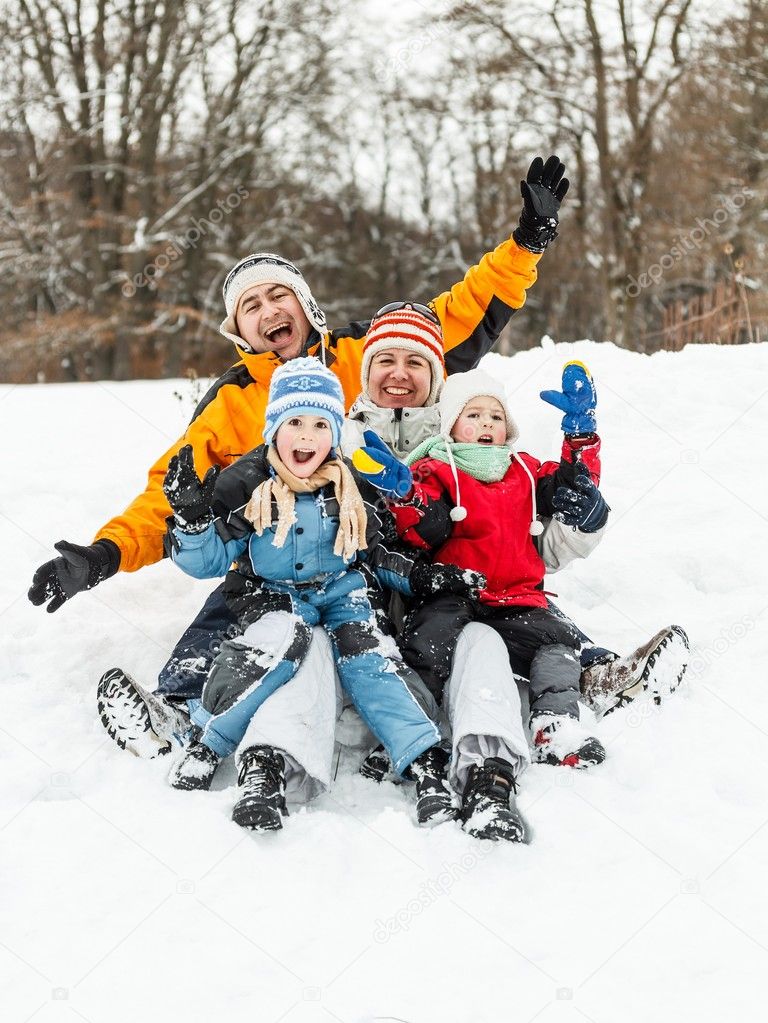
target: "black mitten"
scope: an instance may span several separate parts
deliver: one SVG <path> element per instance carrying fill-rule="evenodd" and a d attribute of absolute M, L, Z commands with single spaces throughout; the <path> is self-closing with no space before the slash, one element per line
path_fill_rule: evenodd
<path fill-rule="evenodd" d="M 569 180 L 563 177 L 565 169 L 558 157 L 553 155 L 544 163 L 541 157 L 537 157 L 532 161 L 525 180 L 521 182 L 521 192 L 523 199 L 523 207 L 518 226 L 513 232 L 512 236 L 519 246 L 540 254 L 557 235 L 558 215 L 561 203 L 569 188 Z"/>
<path fill-rule="evenodd" d="M 120 566 L 120 549 L 111 540 L 103 539 L 87 546 L 75 545 L 63 540 L 53 545 L 61 556 L 45 563 L 34 574 L 32 585 L 28 592 L 29 600 L 38 607 L 49 600 L 46 610 L 50 613 L 55 612 L 69 599 L 76 594 L 94 587 L 117 572 Z"/>
<path fill-rule="evenodd" d="M 476 597 L 478 591 L 486 587 L 486 579 L 483 574 L 469 569 L 462 569 L 452 564 L 433 563 L 428 561 L 415 563 L 409 578 L 411 588 L 415 595 L 423 597 L 446 593 Z"/>
<path fill-rule="evenodd" d="M 182 531 L 188 533 L 203 532 L 214 519 L 211 507 L 216 480 L 220 472 L 220 467 L 214 466 L 209 469 L 202 481 L 198 477 L 194 464 L 192 445 L 186 445 L 170 459 L 168 468 L 163 484 L 163 490 L 174 514 L 175 522 Z"/>

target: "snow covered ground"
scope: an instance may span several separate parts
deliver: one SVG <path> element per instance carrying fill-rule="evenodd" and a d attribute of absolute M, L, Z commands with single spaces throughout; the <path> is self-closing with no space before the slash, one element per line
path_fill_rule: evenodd
<path fill-rule="evenodd" d="M 117 663 L 148 682 L 212 586 L 193 582 L 168 563 L 114 579 L 50 616 L 25 600 L 32 572 L 61 537 L 83 543 L 142 486 L 147 465 L 180 433 L 191 406 L 185 382 L 0 387 L 3 485 L 0 494 L 0 667 L 3 679 L 0 898 L 0 1003 L 6 1021 L 117 1023 L 179 1019 L 303 1023 L 518 1021 L 616 1023 L 757 1018 L 768 961 L 768 773 L 766 465 L 768 346 L 700 347 L 646 357 L 604 344 L 544 345 L 510 359 L 491 355 L 485 366 L 505 379 L 523 431 L 522 447 L 542 456 L 558 451 L 558 414 L 538 400 L 539 389 L 556 386 L 565 359 L 585 359 L 598 381 L 599 422 L 605 445 L 603 489 L 614 510 L 609 533 L 591 560 L 549 580 L 562 605 L 596 640 L 625 652 L 670 621 L 686 626 L 695 648 L 686 689 L 661 708 L 637 704 L 598 725 L 610 759 L 590 773 L 536 766 L 523 779 L 521 805 L 536 834 L 530 847 L 481 844 L 451 825 L 428 831 L 417 828 L 408 790 L 364 781 L 345 758 L 334 791 L 290 818 L 283 833 L 254 839 L 231 823 L 233 772 L 210 794 L 177 793 L 166 786 L 167 761 L 140 762 L 108 742 L 95 713 L 94 688 L 101 672 Z"/>

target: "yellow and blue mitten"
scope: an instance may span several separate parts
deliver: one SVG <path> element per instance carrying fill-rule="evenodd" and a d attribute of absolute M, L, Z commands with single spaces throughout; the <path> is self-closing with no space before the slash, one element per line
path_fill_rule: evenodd
<path fill-rule="evenodd" d="M 365 430 L 364 435 L 365 446 L 355 450 L 352 456 L 352 462 L 357 471 L 379 489 L 394 497 L 405 497 L 411 489 L 413 481 L 411 471 L 405 464 L 395 457 L 385 443 L 372 430 Z"/>

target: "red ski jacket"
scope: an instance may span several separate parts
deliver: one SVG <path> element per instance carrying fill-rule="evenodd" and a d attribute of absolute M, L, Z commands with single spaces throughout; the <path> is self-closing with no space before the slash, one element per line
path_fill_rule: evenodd
<path fill-rule="evenodd" d="M 548 603 L 542 584 L 546 569 L 529 529 L 533 514 L 532 488 L 529 476 L 517 461 L 513 461 L 503 479 L 494 483 L 483 483 L 457 469 L 460 497 L 457 501 L 456 483 L 450 466 L 442 461 L 424 458 L 411 466 L 415 480 L 412 496 L 406 501 L 395 503 L 393 509 L 399 534 L 413 546 L 431 550 L 435 561 L 481 572 L 487 577 L 487 587 L 478 596 L 482 603 L 499 606 L 513 605 L 543 607 Z M 536 492 L 536 512 L 539 517 L 551 518 L 554 513 L 552 498 L 557 487 L 572 483 L 574 476 L 573 454 L 576 447 L 566 438 L 563 444 L 561 462 L 540 462 L 528 453 L 520 453 L 534 480 Z M 581 458 L 597 486 L 600 478 L 600 439 L 596 436 L 591 443 L 579 447 Z M 450 511 L 460 503 L 467 511 L 466 519 L 451 521 Z"/>

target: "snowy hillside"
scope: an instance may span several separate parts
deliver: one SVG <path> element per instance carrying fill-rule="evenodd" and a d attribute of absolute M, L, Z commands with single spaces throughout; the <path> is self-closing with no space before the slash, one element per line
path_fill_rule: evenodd
<path fill-rule="evenodd" d="M 695 653 L 685 689 L 661 708 L 636 704 L 597 725 L 609 759 L 590 773 L 536 766 L 523 777 L 520 804 L 535 833 L 530 847 L 479 843 L 451 824 L 429 831 L 417 827 L 408 788 L 374 785 L 355 775 L 353 758 L 344 756 L 334 792 L 290 817 L 284 832 L 254 839 L 230 822 L 234 772 L 228 768 L 212 793 L 176 793 L 165 784 L 168 761 L 141 762 L 109 742 L 95 714 L 95 684 L 103 671 L 118 664 L 148 683 L 212 586 L 193 582 L 168 563 L 116 578 L 49 615 L 25 600 L 32 573 L 61 538 L 83 543 L 142 487 L 148 464 L 179 435 L 192 406 L 185 382 L 156 382 L 0 387 L 3 486 L 0 492 L 0 667 L 3 679 L 0 899 L 0 1001 L 3 1021 L 115 1023 L 216 1020 L 220 1023 L 372 1023 L 375 1019 L 427 1023 L 720 1021 L 754 1018 L 768 961 L 768 698 L 766 694 L 768 566 L 765 436 L 768 423 L 768 346 L 697 346 L 648 358 L 607 344 L 545 344 L 512 359 L 490 356 L 485 367 L 506 380 L 525 449 L 541 457 L 558 453 L 558 414 L 538 399 L 539 389 L 558 386 L 562 362 L 575 357 L 587 362 L 597 380 L 604 463 L 603 490 L 613 509 L 608 535 L 591 560 L 548 580 L 562 607 L 597 641 L 625 653 L 663 626 L 678 621 L 690 634 Z"/>

